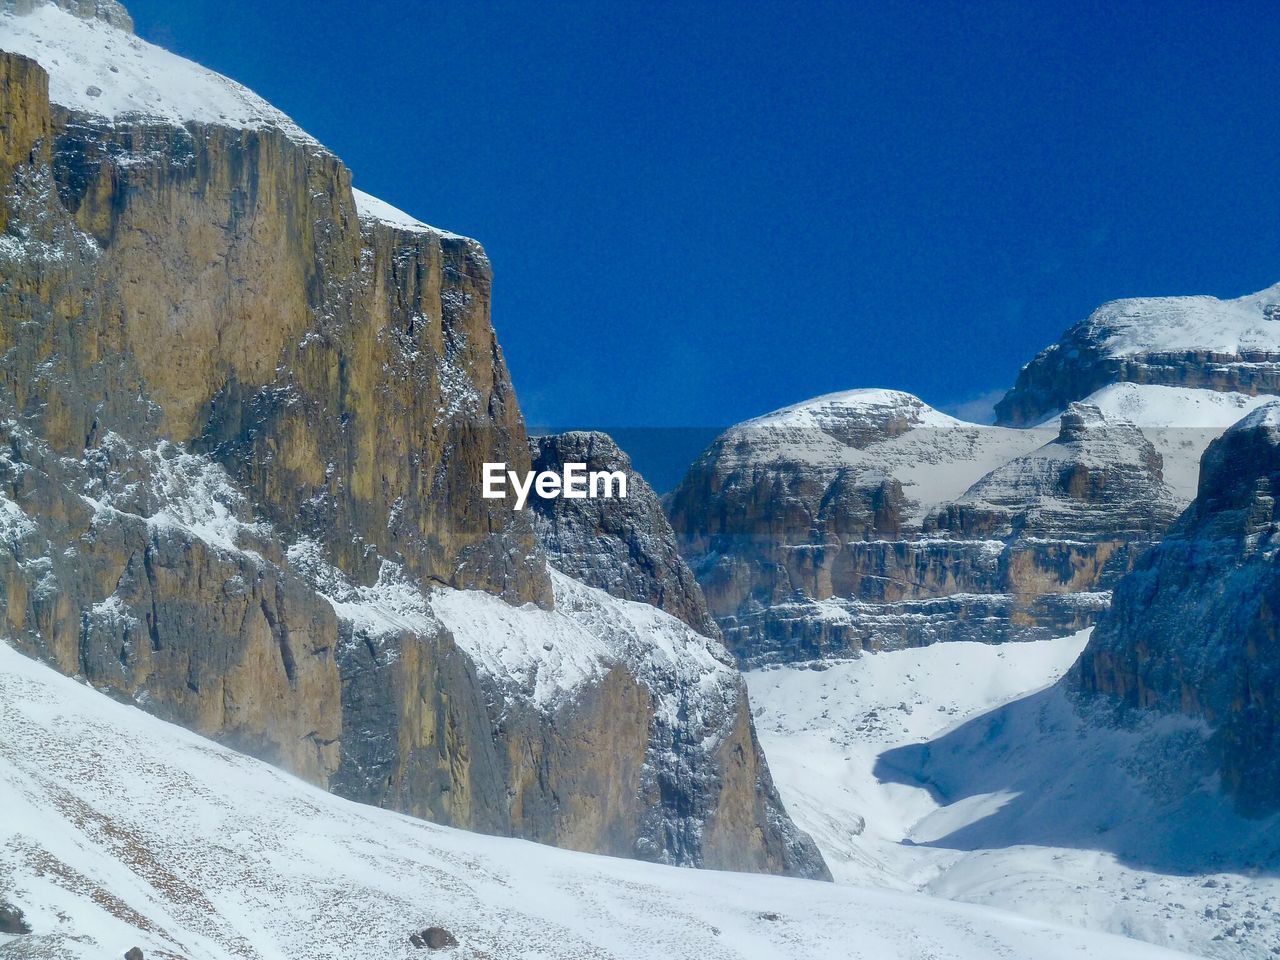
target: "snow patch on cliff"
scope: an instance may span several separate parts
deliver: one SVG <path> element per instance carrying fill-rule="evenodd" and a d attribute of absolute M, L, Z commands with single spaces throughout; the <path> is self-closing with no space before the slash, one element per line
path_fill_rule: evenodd
<path fill-rule="evenodd" d="M 683 622 L 647 604 L 618 599 L 550 568 L 555 607 L 547 611 L 531 603 L 515 606 L 488 592 L 439 586 L 424 594 L 417 584 L 408 580 L 399 564 L 384 561 L 375 585 L 355 586 L 326 559 L 318 542 L 303 538 L 285 552 L 291 568 L 309 581 L 330 603 L 338 617 L 373 637 L 405 632 L 428 636 L 445 627 L 481 673 L 499 686 L 542 709 L 553 709 L 571 701 L 577 690 L 604 677 L 614 666 L 623 666 L 653 690 L 662 709 L 674 725 L 681 712 L 709 715 L 737 700 L 737 672 L 721 643 L 698 633 Z"/>
<path fill-rule="evenodd" d="M 487 593 L 439 588 L 431 593 L 430 607 L 482 671 L 503 683 L 513 683 L 542 708 L 566 702 L 577 688 L 601 678 L 614 665 L 624 665 L 656 692 L 673 722 L 681 709 L 700 711 L 707 702 L 722 702 L 731 694 L 736 697 L 735 671 L 721 644 L 701 635 L 681 621 L 649 605 L 616 598 L 551 569 L 556 608 L 548 612 L 528 603 L 517 608 Z"/>
<path fill-rule="evenodd" d="M 249 501 L 234 483 L 224 468 L 206 456 L 190 453 L 180 445 L 161 440 L 154 448 L 138 450 L 113 431 L 106 433 L 96 447 L 86 450 L 82 462 L 91 474 L 81 496 L 108 523 L 113 514 L 133 515 L 144 519 L 153 529 L 177 531 L 223 551 L 253 553 L 243 547 L 242 540 L 270 535 L 270 525 L 252 518 Z"/>
<path fill-rule="evenodd" d="M 38 532 L 38 526 L 15 502 L 5 495 L 0 494 L 0 541 L 12 548 L 16 548 L 19 543 Z"/>
<path fill-rule="evenodd" d="M 1229 355 L 1251 352 L 1280 353 L 1280 283 L 1259 292 L 1228 300 L 1207 296 L 1133 298 L 1110 302 L 1098 308 L 1085 322 L 1108 356 L 1121 357 L 1167 353 L 1206 352 Z"/>
<path fill-rule="evenodd" d="M 366 192 L 353 188 L 353 194 L 358 214 L 363 219 L 385 224 L 406 232 L 424 234 L 446 239 L 476 242 L 469 238 L 423 223 L 402 210 Z"/>

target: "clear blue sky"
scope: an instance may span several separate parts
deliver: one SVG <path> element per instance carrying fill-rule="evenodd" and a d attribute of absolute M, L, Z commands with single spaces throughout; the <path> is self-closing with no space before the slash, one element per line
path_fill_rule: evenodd
<path fill-rule="evenodd" d="M 494 318 L 528 421 L 539 425 L 719 426 L 832 390 L 874 385 L 906 389 L 944 408 L 1010 385 L 1020 365 L 1101 300 L 1141 293 L 1240 295 L 1280 281 L 1280 7 L 1273 3 L 664 3 L 328 2 L 324 0 L 127 0 L 141 35 L 249 84 L 348 161 L 358 185 L 430 222 L 483 240 L 496 267 Z"/>

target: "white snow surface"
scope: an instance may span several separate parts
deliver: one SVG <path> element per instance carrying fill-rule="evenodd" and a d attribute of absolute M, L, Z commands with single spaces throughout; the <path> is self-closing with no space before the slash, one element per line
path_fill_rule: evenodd
<path fill-rule="evenodd" d="M 191 121 L 248 129 L 276 128 L 298 142 L 316 144 L 291 118 L 240 84 L 100 20 L 83 20 L 47 2 L 24 16 L 8 11 L 0 15 L 0 48 L 36 59 L 49 74 L 50 101 L 72 110 L 81 111 L 114 121 L 144 120 L 182 126 Z"/>
<path fill-rule="evenodd" d="M 1223 392 L 1204 389 L 1129 383 L 1116 383 L 1092 393 L 1084 402 L 1098 406 L 1105 415 L 1130 421 L 1144 430 L 1164 428 L 1225 430 L 1255 408 L 1275 400 L 1270 395 L 1254 396 L 1233 392 Z"/>
<path fill-rule="evenodd" d="M 1257 960 L 1280 948 L 1280 821 L 1242 821 L 1185 759 L 1202 740 L 1204 730 L 1184 718 L 1145 718 L 1127 729 L 1081 719 L 1057 682 L 1087 642 L 1088 631 L 1057 640 L 999 645 L 958 642 L 870 655 L 854 660 L 761 669 L 746 674 L 760 740 L 784 802 L 796 823 L 814 838 L 838 882 L 909 890 L 1011 910 L 1033 918 L 1132 936 L 1206 957 Z"/>
<path fill-rule="evenodd" d="M 1280 283 L 1259 292 L 1228 300 L 1221 300 L 1211 296 L 1151 297 L 1116 300 L 1099 307 L 1083 324 L 1103 346 L 1107 356 L 1122 357 L 1152 354 L 1204 351 L 1231 356 L 1252 351 L 1280 353 L 1280 313 L 1264 314 L 1265 307 L 1280 303 Z"/>
<path fill-rule="evenodd" d="M 660 697 L 673 723 L 680 708 L 703 710 L 707 704 L 736 699 L 736 670 L 720 642 L 704 637 L 678 619 L 647 604 L 618 599 L 551 569 L 555 609 L 547 612 L 530 603 L 517 608 L 486 592 L 438 588 L 430 595 L 430 608 L 483 672 L 500 681 L 512 682 L 531 696 L 533 703 L 546 708 L 570 701 L 576 689 L 601 677 L 613 666 L 626 665 L 643 680 L 678 675 L 680 684 L 654 683 L 655 693 L 679 689 L 682 694 Z"/>
<path fill-rule="evenodd" d="M 764 876 L 681 869 L 570 852 L 516 840 L 471 834 L 352 803 L 108 698 L 0 645 L 0 884 L 0 895 L 23 910 L 34 932 L 0 947 L 77 960 L 119 955 L 136 945 L 149 957 L 181 956 L 187 960 L 324 960 L 354 957 L 399 960 L 423 955 L 408 942 L 408 934 L 436 924 L 452 931 L 461 945 L 431 954 L 451 960 L 503 957 L 545 960 L 729 960 L 735 958 L 794 960 L 983 960 L 999 958 L 1150 960 L 1186 956 L 1129 940 L 1037 922 L 986 907 L 946 902 L 918 895 Z"/>
<path fill-rule="evenodd" d="M 1262 398 L 1271 401 L 1260 406 L 1239 422 L 1237 429 L 1246 430 L 1261 427 L 1272 429 L 1280 428 L 1280 402 L 1272 398 Z"/>
<path fill-rule="evenodd" d="M 859 388 L 827 394 L 788 406 L 745 422 L 741 425 L 811 426 L 821 428 L 833 422 L 839 423 L 851 413 L 882 413 L 907 417 L 920 426 L 953 426 L 964 422 L 930 407 L 918 398 L 902 391 L 883 388 Z"/>

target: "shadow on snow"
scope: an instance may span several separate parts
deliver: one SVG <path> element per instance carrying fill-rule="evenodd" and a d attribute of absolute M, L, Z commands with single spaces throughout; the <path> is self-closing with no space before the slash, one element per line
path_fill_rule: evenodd
<path fill-rule="evenodd" d="M 1156 716 L 1134 711 L 1123 714 L 1108 705 L 1078 702 L 1064 681 L 966 721 L 926 742 L 893 749 L 881 754 L 874 769 L 878 780 L 928 789 L 941 808 L 918 822 L 905 842 L 967 852 L 1027 845 L 1107 852 L 1129 867 L 1168 873 L 1191 874 L 1222 872 L 1280 874 L 1280 814 L 1265 820 L 1248 820 L 1235 813 L 1229 799 L 1220 794 L 1208 732 L 1201 723 L 1179 716 Z"/>

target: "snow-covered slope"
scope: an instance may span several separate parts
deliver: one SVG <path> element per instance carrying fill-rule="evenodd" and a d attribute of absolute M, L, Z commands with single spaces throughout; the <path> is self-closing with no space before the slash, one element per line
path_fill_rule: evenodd
<path fill-rule="evenodd" d="M 301 142 L 316 142 L 286 115 L 242 85 L 139 38 L 100 19 L 82 19 L 48 2 L 22 16 L 6 9 L 0 16 L 0 48 L 36 59 L 49 73 L 50 100 L 60 106 L 118 121 L 137 120 L 183 125 L 191 121 L 251 129 L 274 128 Z"/>
<path fill-rule="evenodd" d="M 1257 960 L 1280 948 L 1280 881 L 1273 870 L 1280 852 L 1280 821 L 1243 821 L 1218 794 L 1211 778 L 1200 783 L 1193 759 L 1203 747 L 1203 728 L 1182 719 L 1144 720 L 1122 730 L 1100 717 L 1080 717 L 1057 683 L 1088 640 L 1086 632 L 1062 639 L 998 646 L 958 643 L 869 655 L 812 670 L 803 665 L 747 673 L 759 734 L 780 790 L 795 821 L 815 838 L 838 882 L 881 885 L 1001 907 L 1038 918 L 1130 935 L 1202 956 Z"/>
<path fill-rule="evenodd" d="M 961 719 L 998 706 L 1065 673 L 1084 645 L 1083 636 L 1048 641 L 999 645 L 960 642 L 831 662 L 818 671 L 799 666 L 770 668 L 746 672 L 758 731 L 790 811 L 818 843 L 838 881 L 865 884 L 882 884 L 905 890 L 917 885 L 914 861 L 904 861 L 895 847 L 917 820 L 938 808 L 927 792 L 912 787 L 879 782 L 873 774 L 876 760 L 885 749 L 926 740 Z"/>
<path fill-rule="evenodd" d="M 431 607 L 478 666 L 501 683 L 514 683 L 532 691 L 535 704 L 565 700 L 581 684 L 600 677 L 613 666 L 626 663 L 641 678 L 665 677 L 666 682 L 651 685 L 662 698 L 671 723 L 676 723 L 680 711 L 736 698 L 736 671 L 720 643 L 703 636 L 675 618 L 647 604 L 617 599 L 598 589 L 588 587 L 552 569 L 556 609 L 548 612 L 529 605 L 516 608 L 485 592 L 439 589 L 432 594 Z"/>
<path fill-rule="evenodd" d="M 358 213 L 361 219 L 373 221 L 391 226 L 401 231 L 439 236 L 446 239 L 463 240 L 470 239 L 424 223 L 402 210 L 385 201 L 358 189 L 352 190 Z"/>
<path fill-rule="evenodd" d="M 1109 357 L 1136 356 L 1144 353 L 1203 352 L 1231 355 L 1252 351 L 1274 351 L 1280 343 L 1280 316 L 1272 309 L 1280 299 L 1280 283 L 1264 290 L 1237 298 L 1224 300 L 1209 296 L 1131 298 L 1105 304 L 1093 313 L 1087 323 Z"/>
<path fill-rule="evenodd" d="M 1121 939 L 1025 920 L 1000 911 L 903 894 L 768 877 L 685 870 L 591 856 L 452 830 L 350 803 L 107 698 L 0 646 L 0 897 L 23 910 L 33 932 L 0 947 L 22 957 L 102 958 L 139 946 L 146 955 L 201 960 L 286 960 L 361 957 L 382 960 L 422 955 L 408 937 L 432 925 L 450 930 L 460 945 L 432 955 L 456 958 L 698 958 L 830 958 L 839 960 L 1065 958 L 1153 960 L 1181 955 Z"/>

